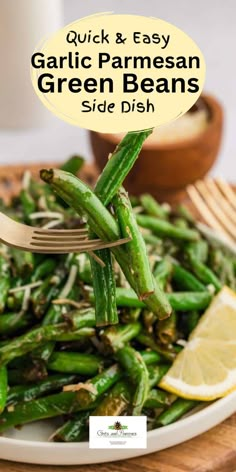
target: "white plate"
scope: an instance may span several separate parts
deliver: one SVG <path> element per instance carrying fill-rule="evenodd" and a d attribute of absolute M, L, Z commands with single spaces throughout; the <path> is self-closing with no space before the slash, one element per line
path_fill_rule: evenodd
<path fill-rule="evenodd" d="M 55 425 L 50 422 L 39 422 L 25 426 L 20 430 L 13 429 L 7 435 L 7 437 L 0 437 L 0 459 L 39 464 L 58 465 L 73 465 L 99 463 L 125 459 L 151 453 L 157 451 L 179 444 L 200 434 L 215 426 L 224 420 L 236 411 L 236 391 L 227 396 L 199 410 L 187 417 L 171 425 L 152 431 L 148 433 L 148 445 L 146 450 L 124 449 L 89 449 L 88 443 L 58 443 L 46 442 L 47 439 L 55 429 Z"/>

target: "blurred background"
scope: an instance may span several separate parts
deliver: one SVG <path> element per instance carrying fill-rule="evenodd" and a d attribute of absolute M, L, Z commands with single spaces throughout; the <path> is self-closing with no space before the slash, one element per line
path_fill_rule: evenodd
<path fill-rule="evenodd" d="M 43 37 L 60 27 L 81 17 L 100 12 L 128 13 L 159 17 L 174 24 L 191 36 L 201 49 L 205 57 L 207 68 L 205 90 L 216 97 L 224 108 L 224 132 L 218 160 L 212 172 L 234 182 L 236 175 L 236 135 L 235 131 L 236 117 L 236 95 L 235 86 L 236 64 L 233 57 L 236 40 L 235 24 L 236 14 L 236 0 L 197 0 L 147 0 L 140 2 L 132 0 L 88 0 L 84 2 L 77 0 L 0 0 L 0 49 L 2 72 L 0 78 L 0 164 L 10 164 L 52 161 L 62 161 L 71 154 L 79 153 L 91 161 L 92 154 L 87 131 L 67 124 L 50 114 L 37 98 L 32 89 L 29 72 L 30 58 L 34 48 Z M 20 87 L 22 97 L 25 93 L 24 106 L 22 109 L 19 93 Z M 20 70 L 21 65 L 19 61 L 20 54 L 24 55 L 23 64 L 24 71 Z M 11 21 L 9 21 L 9 10 L 11 15 Z"/>

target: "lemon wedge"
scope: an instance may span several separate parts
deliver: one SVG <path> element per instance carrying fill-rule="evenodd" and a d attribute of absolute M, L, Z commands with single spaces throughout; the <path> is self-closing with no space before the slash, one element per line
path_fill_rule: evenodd
<path fill-rule="evenodd" d="M 227 287 L 224 287 L 216 296 L 202 317 L 196 328 L 192 332 L 186 345 L 183 350 L 179 353 L 170 369 L 160 382 L 160 387 L 181 397 L 188 399 L 193 399 L 201 401 L 210 401 L 224 396 L 230 392 L 236 389 L 236 293 Z"/>

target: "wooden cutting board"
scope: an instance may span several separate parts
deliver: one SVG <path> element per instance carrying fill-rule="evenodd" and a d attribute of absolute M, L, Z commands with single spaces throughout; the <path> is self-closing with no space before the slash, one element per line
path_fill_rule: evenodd
<path fill-rule="evenodd" d="M 129 472 L 133 469 L 136 472 L 226 472 L 236 472 L 236 413 L 234 415 L 221 424 L 207 432 L 193 439 L 174 447 L 167 449 L 163 451 L 144 456 L 122 461 L 97 465 L 79 466 L 68 466 L 63 468 L 55 466 L 46 466 L 26 464 L 20 464 L 12 462 L 0 461 L 0 472 L 43 472 L 59 472 L 64 469 L 67 472 Z M 26 166 L 0 167 L 0 196 L 9 197 L 18 192 L 22 175 L 25 169 L 30 169 L 36 177 L 40 168 L 45 167 L 45 165 Z M 96 173 L 96 169 L 92 166 L 86 165 L 80 176 L 89 183 L 93 183 Z"/>

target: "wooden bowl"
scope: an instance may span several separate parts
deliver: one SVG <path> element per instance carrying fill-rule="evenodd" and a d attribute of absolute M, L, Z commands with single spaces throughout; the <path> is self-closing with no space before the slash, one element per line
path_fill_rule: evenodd
<path fill-rule="evenodd" d="M 215 98 L 207 95 L 202 95 L 201 99 L 203 100 L 209 115 L 209 122 L 207 127 L 199 134 L 195 137 L 190 139 L 185 139 L 175 143 L 167 143 L 163 144 L 154 142 L 145 143 L 136 162 L 134 167 L 125 181 L 125 186 L 130 193 L 134 195 L 138 195 L 146 192 L 150 193 L 160 201 L 167 201 L 171 202 L 178 201 L 181 197 L 186 186 L 205 176 L 216 160 L 220 145 L 222 136 L 223 118 L 223 111 L 221 106 Z M 104 168 L 109 154 L 114 150 L 120 139 L 115 135 L 98 133 L 90 130 L 90 139 L 96 163 L 101 171 Z"/>

